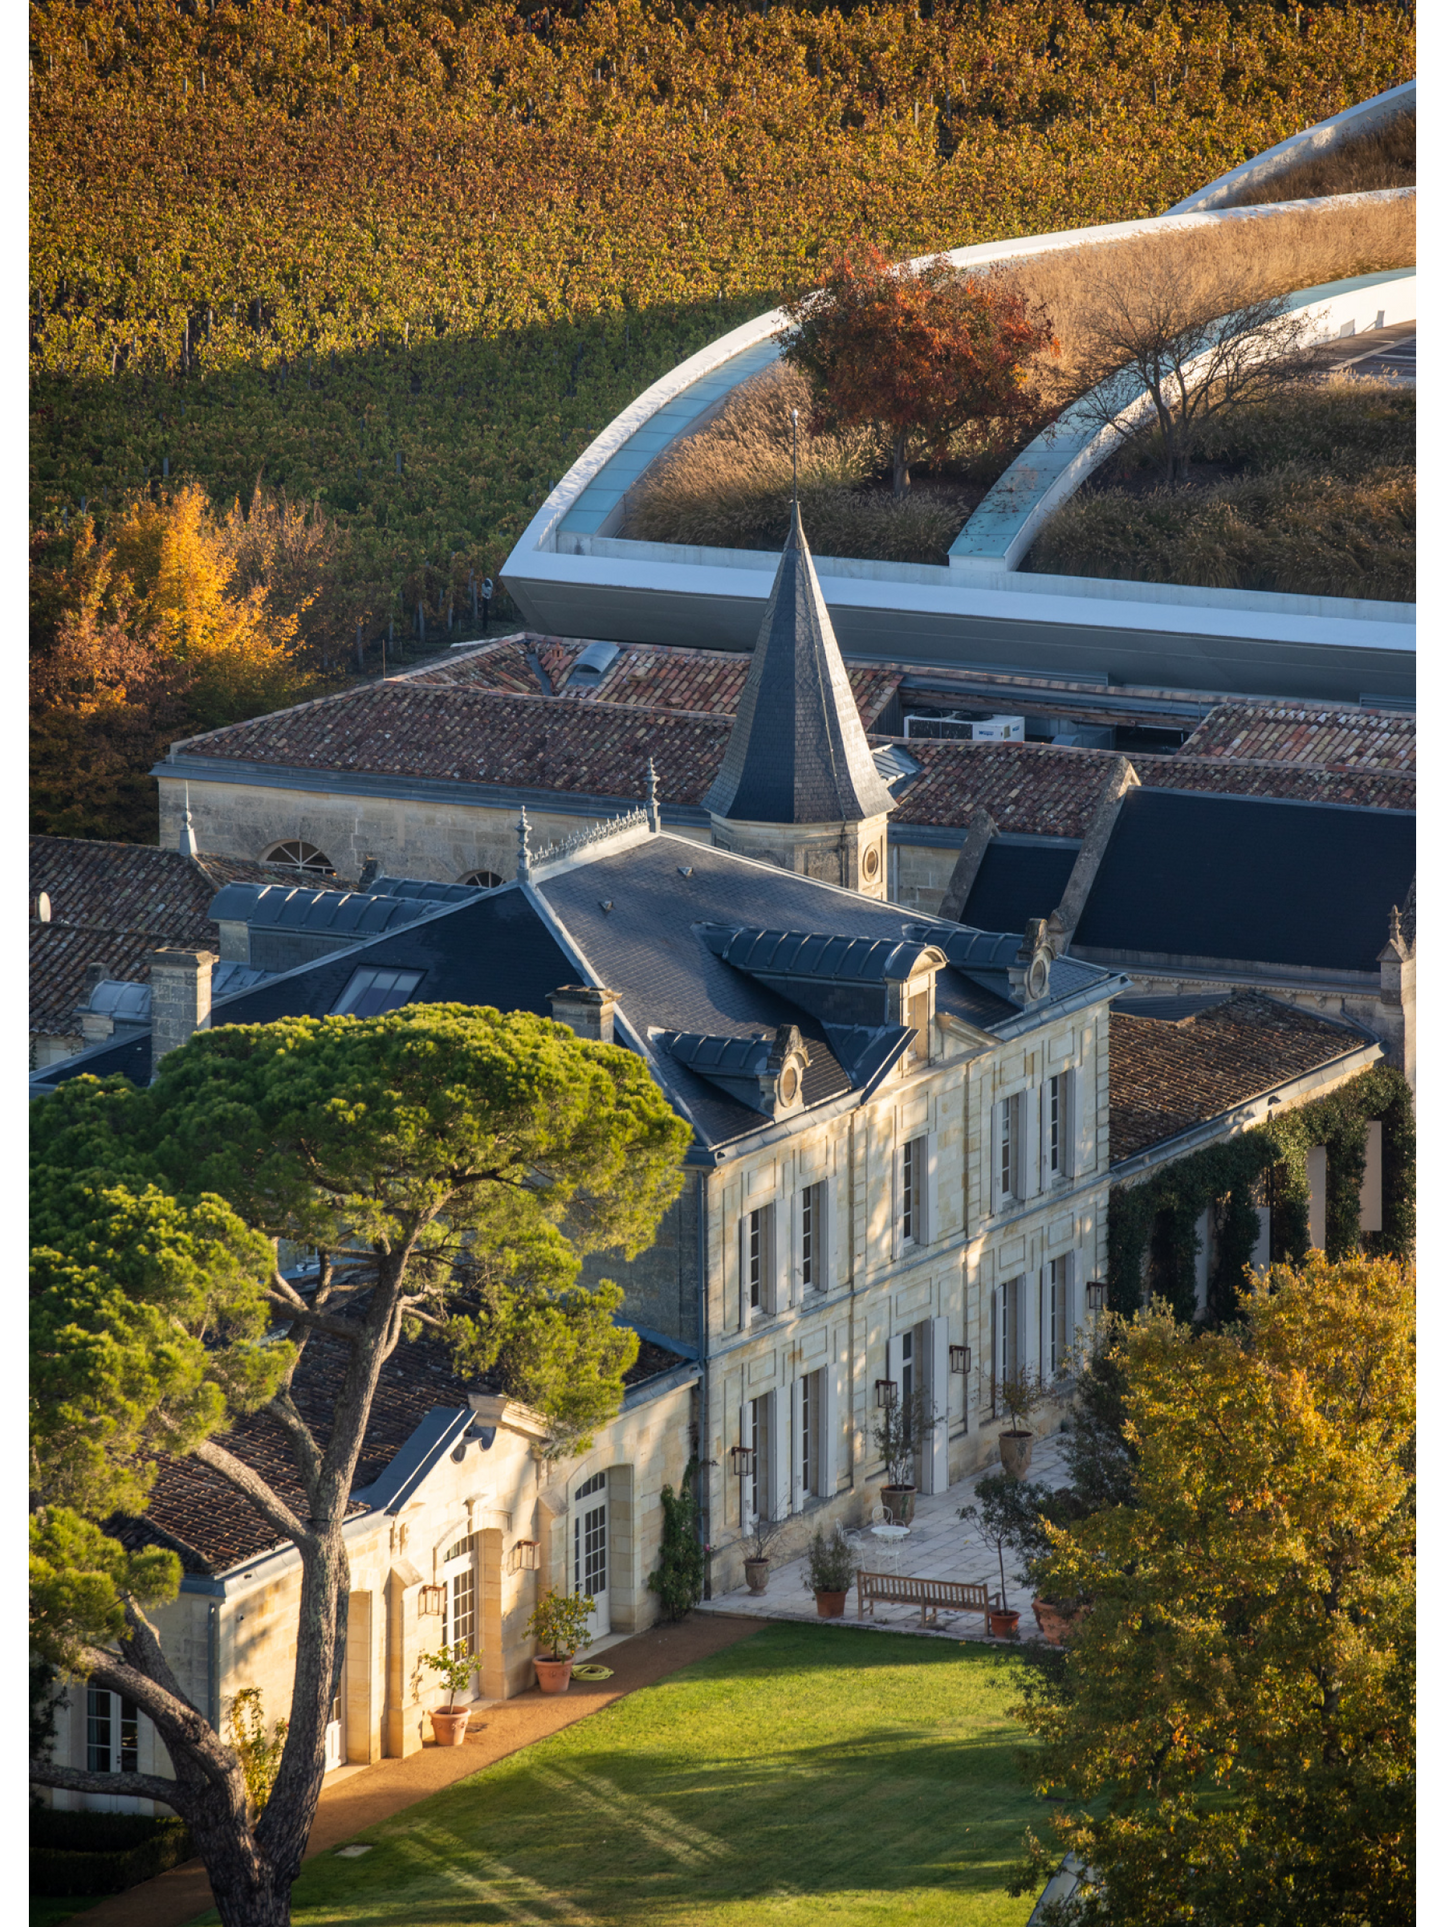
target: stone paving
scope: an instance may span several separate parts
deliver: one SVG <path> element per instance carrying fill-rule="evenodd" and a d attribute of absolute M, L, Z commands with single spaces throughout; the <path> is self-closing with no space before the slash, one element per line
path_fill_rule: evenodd
<path fill-rule="evenodd" d="M 958 1520 L 958 1509 L 973 1502 L 978 1479 L 1000 1469 L 996 1462 L 953 1484 L 945 1494 L 918 1497 L 911 1533 L 893 1549 L 874 1540 L 868 1528 L 854 1529 L 849 1536 L 865 1569 L 933 1579 L 962 1580 L 985 1584 L 991 1596 L 999 1591 L 999 1564 L 994 1550 L 982 1542 L 975 1529 Z M 800 1558 L 770 1572 L 766 1594 L 756 1595 L 743 1586 L 699 1604 L 700 1612 L 743 1613 L 760 1619 L 819 1620 L 814 1595 L 803 1585 L 803 1562 Z M 857 1584 L 850 1591 L 844 1616 L 830 1624 L 905 1632 L 930 1637 L 986 1639 L 984 1616 L 976 1612 L 952 1614 L 939 1610 L 937 1629 L 920 1627 L 918 1607 L 877 1603 L 869 1615 L 859 1618 Z M 1028 1479 L 1056 1488 L 1066 1483 L 1061 1439 L 1057 1433 L 1035 1441 Z M 1028 1592 L 1010 1554 L 1005 1553 L 1008 1605 L 1022 1613 L 1019 1630 L 1023 1637 L 1035 1633 Z"/>

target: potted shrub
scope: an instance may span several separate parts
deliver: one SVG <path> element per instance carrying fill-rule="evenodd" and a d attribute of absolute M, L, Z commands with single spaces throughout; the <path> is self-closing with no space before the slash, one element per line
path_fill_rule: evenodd
<path fill-rule="evenodd" d="M 878 1412 L 873 1429 L 873 1444 L 883 1460 L 886 1482 L 879 1496 L 893 1524 L 910 1526 L 914 1516 L 916 1493 L 914 1477 L 915 1457 L 926 1435 L 938 1421 L 927 1393 L 920 1387 L 906 1400 L 899 1398 Z"/>
<path fill-rule="evenodd" d="M 745 1549 L 744 1570 L 749 1590 L 756 1595 L 765 1594 L 770 1570 L 769 1548 L 781 1531 L 781 1524 L 760 1517 L 754 1520 L 750 1528 L 742 1537 Z"/>
<path fill-rule="evenodd" d="M 959 1508 L 958 1518 L 974 1527 L 981 1539 L 997 1553 L 1000 1575 L 999 1607 L 988 1611 L 988 1630 L 993 1637 L 1016 1637 L 1020 1613 L 1008 1607 L 1004 1558 L 1005 1548 L 1030 1554 L 1036 1553 L 1043 1539 L 1040 1522 L 1043 1508 L 1051 1497 L 1049 1488 L 1041 1484 L 1028 1484 L 1002 1472 L 980 1478 L 976 1490 L 977 1503 Z"/>
<path fill-rule="evenodd" d="M 421 1655 L 421 1663 L 437 1674 L 448 1691 L 448 1707 L 431 1711 L 430 1717 L 437 1745 L 462 1745 L 469 1718 L 469 1709 L 456 1706 L 457 1695 L 466 1689 L 481 1663 L 480 1656 L 468 1651 L 464 1642 L 458 1641 L 452 1646 L 443 1646 L 435 1653 Z"/>
<path fill-rule="evenodd" d="M 1091 1602 L 1082 1596 L 1066 1597 L 1049 1591 L 1052 1548 L 1042 1527 L 1044 1521 L 1057 1526 L 1065 1526 L 1088 1516 L 1088 1509 L 1071 1489 L 1066 1487 L 1053 1492 L 1041 1508 L 1035 1545 L 1023 1548 L 1029 1553 L 1025 1568 L 1026 1576 L 1034 1591 L 1031 1603 L 1035 1621 L 1044 1640 L 1053 1645 L 1063 1645 Z"/>
<path fill-rule="evenodd" d="M 835 1525 L 829 1534 L 820 1529 L 812 1535 L 804 1571 L 804 1583 L 814 1592 L 818 1615 L 824 1617 L 841 1617 L 844 1612 L 848 1592 L 858 1565 L 840 1526 Z"/>
<path fill-rule="evenodd" d="M 595 1602 L 590 1596 L 565 1594 L 549 1590 L 534 1608 L 525 1628 L 525 1636 L 550 1649 L 550 1657 L 534 1656 L 533 1663 L 539 1689 L 544 1695 L 566 1692 L 570 1681 L 575 1654 L 586 1639 Z"/>
<path fill-rule="evenodd" d="M 1022 1479 L 1030 1467 L 1033 1435 L 1028 1428 L 1030 1419 L 1048 1397 L 1048 1388 L 1042 1376 L 1024 1367 L 999 1379 L 996 1386 L 997 1401 L 1003 1406 L 1009 1423 L 1000 1436 L 1000 1456 L 1005 1470 L 1017 1479 Z"/>

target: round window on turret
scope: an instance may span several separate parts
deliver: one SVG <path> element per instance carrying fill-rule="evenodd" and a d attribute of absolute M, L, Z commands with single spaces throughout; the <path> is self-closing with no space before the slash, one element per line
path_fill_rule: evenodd
<path fill-rule="evenodd" d="M 864 854 L 862 861 L 862 868 L 864 879 L 869 882 L 874 881 L 878 876 L 880 865 L 880 853 L 876 846 L 868 849 Z"/>
<path fill-rule="evenodd" d="M 797 1066 L 789 1063 L 785 1068 L 780 1079 L 779 1090 L 782 1101 L 786 1104 L 791 1104 L 797 1097 L 800 1079 Z"/>

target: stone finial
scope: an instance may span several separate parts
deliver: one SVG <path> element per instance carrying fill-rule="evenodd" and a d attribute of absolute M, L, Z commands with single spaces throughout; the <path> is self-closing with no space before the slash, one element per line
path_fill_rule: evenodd
<path fill-rule="evenodd" d="M 179 851 L 185 858 L 195 861 L 199 854 L 198 844 L 193 825 L 193 820 L 189 805 L 188 782 L 185 787 L 185 801 L 179 838 Z"/>
<path fill-rule="evenodd" d="M 1046 999 L 1049 993 L 1049 973 L 1055 954 L 1048 921 L 1038 916 L 1027 921 L 1019 949 L 1008 971 L 1011 993 L 1027 1007 Z"/>
<path fill-rule="evenodd" d="M 650 755 L 647 765 L 646 809 L 649 829 L 654 833 L 659 833 L 661 828 L 658 789 L 655 761 Z"/>
<path fill-rule="evenodd" d="M 518 853 L 516 877 L 519 882 L 526 882 L 530 880 L 531 872 L 531 853 L 529 847 L 529 828 L 526 809 L 522 807 L 520 814 L 517 831 L 518 841 Z"/>

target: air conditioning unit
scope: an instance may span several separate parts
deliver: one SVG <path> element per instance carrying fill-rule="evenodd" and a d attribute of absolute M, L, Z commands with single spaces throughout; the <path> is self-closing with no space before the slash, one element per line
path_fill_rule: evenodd
<path fill-rule="evenodd" d="M 973 718 L 947 712 L 907 715 L 904 719 L 904 739 L 947 739 L 969 741 L 1025 741 L 1025 720 L 1023 716 L 995 716 L 987 718 Z"/>

